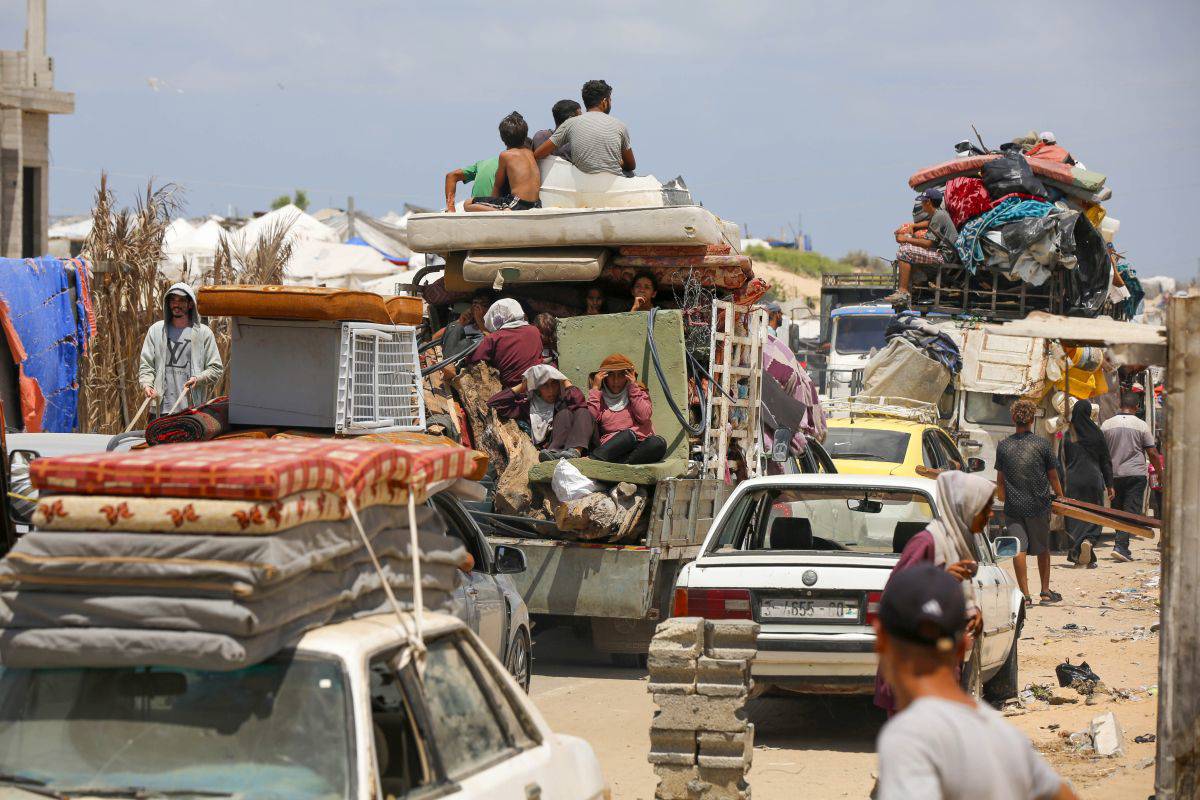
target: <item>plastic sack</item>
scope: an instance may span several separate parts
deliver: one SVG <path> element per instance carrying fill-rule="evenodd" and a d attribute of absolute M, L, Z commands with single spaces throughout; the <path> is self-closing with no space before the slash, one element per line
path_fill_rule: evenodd
<path fill-rule="evenodd" d="M 1071 685 L 1076 680 L 1096 683 L 1100 681 L 1100 677 L 1092 671 L 1087 662 L 1072 665 L 1068 659 L 1058 665 L 1055 670 L 1059 686 L 1064 688 Z"/>
<path fill-rule="evenodd" d="M 984 164 L 981 171 L 984 185 L 992 198 L 996 200 L 1010 194 L 1017 193 L 1044 198 L 1048 196 L 1046 188 L 1034 173 L 1023 155 L 1012 152 L 1006 152 L 1000 157 Z"/>
<path fill-rule="evenodd" d="M 966 221 L 987 211 L 992 207 L 993 201 L 981 179 L 968 177 L 958 177 L 948 181 L 944 188 L 943 204 L 956 228 L 960 228 Z"/>
<path fill-rule="evenodd" d="M 566 502 L 583 498 L 598 491 L 596 484 L 588 478 L 575 466 L 565 459 L 559 459 L 552 476 L 552 489 L 560 502 Z"/>
<path fill-rule="evenodd" d="M 1081 213 L 1075 221 L 1070 244 L 1075 266 L 1067 275 L 1066 297 L 1067 301 L 1066 315 L 1071 316 L 1095 317 L 1107 299 L 1113 271 L 1104 240 L 1096 229 Z M 1065 252 L 1067 243 L 1065 236 L 1063 246 Z"/>

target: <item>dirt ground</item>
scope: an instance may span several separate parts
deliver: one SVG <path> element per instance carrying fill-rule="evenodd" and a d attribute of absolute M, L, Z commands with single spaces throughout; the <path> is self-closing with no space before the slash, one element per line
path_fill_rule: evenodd
<path fill-rule="evenodd" d="M 1153 794 L 1155 744 L 1133 742 L 1135 736 L 1156 733 L 1158 634 L 1149 629 L 1158 622 L 1159 556 L 1155 542 L 1134 540 L 1134 562 L 1114 563 L 1107 543 L 1099 548 L 1100 566 L 1092 570 L 1070 569 L 1062 555 L 1053 556 L 1052 586 L 1065 597 L 1061 605 L 1030 607 L 1019 645 L 1022 687 L 1040 683 L 1067 703 L 1055 705 L 1027 696 L 1023 707 L 1008 708 L 1009 721 L 1023 731 L 1063 777 L 1070 779 L 1081 796 L 1093 800 L 1128 800 Z M 554 730 L 582 737 L 593 745 L 617 799 L 653 799 L 655 779 L 647 760 L 649 724 L 653 709 L 644 670 L 618 669 L 563 628 L 540 633 L 534 647 L 533 699 Z M 867 797 L 875 779 L 874 742 L 883 720 L 866 697 L 766 697 L 751 701 L 748 714 L 756 727 L 754 762 L 748 779 L 757 798 L 795 797 L 799 785 L 810 798 Z M 1106 759 L 1072 749 L 1066 737 L 1085 728 L 1093 717 L 1113 710 L 1124 732 L 1125 755 Z M 1071 688 L 1059 689 L 1054 667 L 1065 659 L 1087 662 L 1113 694 L 1098 692 L 1091 706 Z"/>
<path fill-rule="evenodd" d="M 816 277 L 794 273 L 787 270 L 781 266 L 766 261 L 758 260 L 753 263 L 753 269 L 756 276 L 765 279 L 774 289 L 777 297 L 783 300 L 794 300 L 804 298 L 818 298 L 820 294 L 820 279 Z"/>

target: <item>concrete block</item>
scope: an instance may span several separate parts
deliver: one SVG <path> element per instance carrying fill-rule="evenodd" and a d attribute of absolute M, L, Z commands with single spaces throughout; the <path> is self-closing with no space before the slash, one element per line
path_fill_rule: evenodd
<path fill-rule="evenodd" d="M 694 682 L 686 683 L 656 682 L 655 678 L 651 678 L 647 686 L 648 692 L 652 694 L 683 695 L 697 694 L 697 687 Z"/>
<path fill-rule="evenodd" d="M 652 657 L 656 652 L 664 655 L 671 652 L 685 654 L 693 658 L 698 657 L 702 653 L 705 641 L 705 626 L 703 618 L 693 617 L 676 617 L 666 619 L 658 625 L 650 646 L 650 653 Z"/>
<path fill-rule="evenodd" d="M 1096 755 L 1101 756 L 1117 756 L 1124 755 L 1123 742 L 1123 731 L 1113 712 L 1109 712 L 1092 718 L 1089 728 Z"/>
<path fill-rule="evenodd" d="M 726 769 L 708 768 L 701 766 L 699 770 L 699 781 L 701 785 L 701 791 L 695 796 L 697 800 L 747 800 L 750 796 L 750 788 L 745 778 L 744 769 Z"/>
<path fill-rule="evenodd" d="M 750 678 L 749 661 L 738 659 L 717 659 L 704 656 L 697 660 L 696 680 L 698 693 L 713 696 L 725 696 L 738 697 L 747 695 L 751 681 Z"/>
<path fill-rule="evenodd" d="M 740 732 L 745 730 L 747 725 L 743 698 L 725 697 L 714 697 L 699 695 L 655 694 L 653 698 L 659 709 L 652 721 L 651 729 L 722 731 L 720 732 Z"/>
<path fill-rule="evenodd" d="M 748 685 L 742 684 L 710 684 L 697 682 L 695 686 L 695 693 L 711 697 L 743 698 L 743 702 L 749 695 L 749 689 Z"/>
<path fill-rule="evenodd" d="M 760 629 L 759 624 L 750 620 L 708 620 L 705 626 L 705 650 L 709 656 L 721 658 L 737 658 L 743 656 L 715 656 L 714 651 L 743 650 L 757 650 L 757 639 Z M 753 658 L 752 654 L 747 658 Z"/>
<path fill-rule="evenodd" d="M 659 781 L 655 793 L 655 800 L 696 800 L 702 787 L 699 780 L 698 769 L 694 766 L 689 767 L 659 764 L 654 766 L 654 772 Z"/>
<path fill-rule="evenodd" d="M 650 733 L 650 752 L 648 757 L 649 763 L 682 766 L 694 766 L 697 762 L 697 735 L 696 731 L 652 729 Z"/>
<path fill-rule="evenodd" d="M 726 759 L 738 761 L 743 769 L 747 769 L 752 765 L 754 728 L 751 723 L 743 732 L 721 732 L 701 731 L 697 733 L 698 757 L 702 766 L 716 768 L 736 768 L 738 763 L 721 764 L 711 761 L 705 764 L 703 759 Z"/>

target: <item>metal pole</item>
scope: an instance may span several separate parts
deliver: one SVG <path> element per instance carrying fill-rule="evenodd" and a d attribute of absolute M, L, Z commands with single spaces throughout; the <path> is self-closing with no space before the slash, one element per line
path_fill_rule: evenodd
<path fill-rule="evenodd" d="M 347 214 L 348 229 L 347 232 L 347 239 L 354 238 L 356 234 L 355 227 L 355 208 L 354 197 L 348 197 Z"/>
<path fill-rule="evenodd" d="M 1200 419 L 1200 295 L 1193 291 L 1190 295 L 1170 298 L 1167 322 L 1168 360 L 1165 438 L 1166 462 L 1162 556 L 1162 581 L 1156 791 L 1158 800 L 1190 800 L 1200 796 L 1200 648 L 1200 562 Z"/>

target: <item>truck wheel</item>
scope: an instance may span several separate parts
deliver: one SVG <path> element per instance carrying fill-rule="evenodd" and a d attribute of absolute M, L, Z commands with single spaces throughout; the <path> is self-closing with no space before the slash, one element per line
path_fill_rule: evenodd
<path fill-rule="evenodd" d="M 523 629 L 518 632 L 511 646 L 506 659 L 506 667 L 510 673 L 523 690 L 528 694 L 531 680 L 531 652 L 529 632 Z"/>
<path fill-rule="evenodd" d="M 983 685 L 983 696 L 985 700 L 994 706 L 999 707 L 1005 701 L 1017 696 L 1019 687 L 1019 673 L 1018 653 L 1019 632 L 1015 637 L 1008 657 L 999 672 Z"/>

